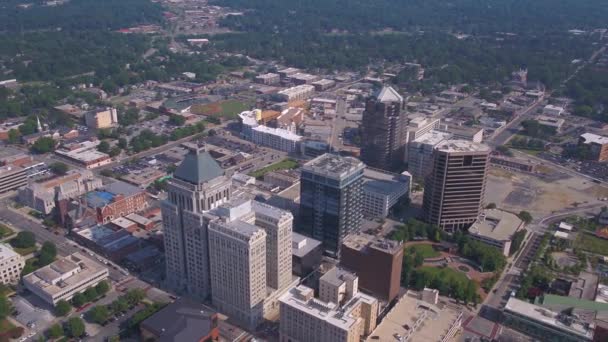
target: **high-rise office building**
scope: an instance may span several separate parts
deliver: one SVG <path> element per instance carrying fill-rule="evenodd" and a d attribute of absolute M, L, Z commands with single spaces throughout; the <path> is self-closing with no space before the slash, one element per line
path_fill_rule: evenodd
<path fill-rule="evenodd" d="M 468 228 L 478 217 L 483 201 L 485 189 L 490 149 L 487 145 L 464 140 L 447 140 L 436 146 L 433 152 L 433 165 L 431 173 L 426 177 L 423 205 L 423 215 L 426 222 L 432 224 L 437 225 L 448 231 Z"/>
<path fill-rule="evenodd" d="M 343 238 L 350 233 L 360 230 L 362 215 L 362 192 L 364 164 L 356 158 L 325 154 L 312 160 L 304 165 L 301 176 L 300 217 L 300 224 L 301 232 L 322 242 L 325 253 L 332 256 L 339 256 L 339 251 Z"/>
<path fill-rule="evenodd" d="M 396 92 L 392 87 L 384 87 L 376 94 L 367 100 L 365 110 L 363 114 L 361 129 L 362 138 L 361 159 L 369 166 L 380 169 L 389 170 L 397 168 L 404 162 L 405 152 L 405 146 L 407 142 L 407 118 L 405 114 L 404 103 L 403 97 Z"/>
<path fill-rule="evenodd" d="M 263 319 L 278 315 L 278 298 L 295 283 L 292 276 L 291 239 L 293 216 L 289 212 L 255 201 L 242 199 L 233 201 L 211 211 L 210 214 L 216 217 L 209 223 L 209 253 L 212 300 L 215 306 L 221 311 L 248 328 L 255 328 Z"/>
<path fill-rule="evenodd" d="M 192 148 L 175 171 L 172 179 L 168 180 L 168 197 L 161 205 L 164 230 L 164 237 L 167 277 L 169 285 L 179 292 L 185 292 L 194 297 L 201 299 L 209 297 L 211 290 L 210 285 L 208 245 L 208 224 L 210 217 L 204 213 L 228 201 L 231 196 L 231 180 L 225 176 L 224 172 L 214 159 L 205 150 Z"/>

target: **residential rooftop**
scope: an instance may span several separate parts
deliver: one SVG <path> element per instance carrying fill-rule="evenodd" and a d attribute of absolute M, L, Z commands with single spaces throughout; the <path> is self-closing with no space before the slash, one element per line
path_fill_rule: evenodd
<path fill-rule="evenodd" d="M 477 220 L 468 230 L 470 234 L 481 236 L 493 239 L 493 240 L 502 241 L 510 240 L 513 235 L 522 227 L 523 222 L 517 215 L 498 209 L 487 209 L 482 211 Z"/>

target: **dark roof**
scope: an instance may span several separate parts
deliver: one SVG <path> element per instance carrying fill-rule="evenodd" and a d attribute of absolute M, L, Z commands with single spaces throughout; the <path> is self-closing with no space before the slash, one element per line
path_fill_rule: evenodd
<path fill-rule="evenodd" d="M 174 178 L 175 178 L 194 184 L 198 184 L 203 183 L 224 175 L 224 171 L 207 151 L 200 149 L 191 149 L 189 153 L 185 157 L 184 161 L 178 166 L 174 173 Z"/>
<path fill-rule="evenodd" d="M 141 323 L 141 327 L 153 333 L 158 337 L 158 342 L 169 342 L 198 341 L 204 337 L 208 336 L 216 326 L 217 322 L 215 318 L 216 313 L 203 305 L 185 298 L 181 298 L 170 304 Z"/>

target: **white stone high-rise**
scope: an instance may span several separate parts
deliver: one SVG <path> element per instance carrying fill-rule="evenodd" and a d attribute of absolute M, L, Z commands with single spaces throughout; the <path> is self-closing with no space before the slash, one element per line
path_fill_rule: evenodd
<path fill-rule="evenodd" d="M 265 319 L 278 318 L 279 297 L 299 281 L 292 276 L 291 238 L 293 217 L 291 213 L 260 202 L 244 199 L 232 199 L 230 189 L 231 183 L 215 160 L 205 150 L 193 149 L 176 170 L 168 185 L 168 199 L 162 203 L 168 283 L 179 292 L 202 300 L 210 298 L 217 309 L 245 327 L 253 329 Z"/>
<path fill-rule="evenodd" d="M 231 182 L 217 162 L 204 150 L 193 147 L 174 173 L 173 178 L 168 181 L 168 199 L 161 204 L 163 221 L 167 279 L 170 286 L 179 292 L 186 293 L 201 300 L 210 296 L 211 292 L 209 269 L 208 234 L 207 230 L 210 217 L 205 213 L 228 201 L 231 196 Z"/>

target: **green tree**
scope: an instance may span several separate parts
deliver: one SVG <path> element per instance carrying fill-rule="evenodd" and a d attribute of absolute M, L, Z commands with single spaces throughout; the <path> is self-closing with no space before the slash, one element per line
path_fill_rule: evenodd
<path fill-rule="evenodd" d="M 18 144 L 20 141 L 21 135 L 18 129 L 10 129 L 8 133 L 8 142 L 11 144 Z"/>
<path fill-rule="evenodd" d="M 113 314 L 116 314 L 120 312 L 128 310 L 129 304 L 125 298 L 122 298 L 125 296 L 122 296 L 118 298 L 118 299 L 111 303 L 110 308 Z"/>
<path fill-rule="evenodd" d="M 55 339 L 60 337 L 63 336 L 64 332 L 62 326 L 58 323 L 56 323 L 49 328 L 47 332 L 48 336 L 49 337 Z"/>
<path fill-rule="evenodd" d="M 12 306 L 6 295 L 2 294 L 1 296 L 0 294 L 0 320 L 2 320 L 9 316 L 12 311 Z"/>
<path fill-rule="evenodd" d="M 104 140 L 105 141 L 101 141 L 97 146 L 97 150 L 100 152 L 104 153 L 108 153 L 110 150 L 110 146 L 108 142 Z"/>
<path fill-rule="evenodd" d="M 51 171 L 57 175 L 64 175 L 68 172 L 69 168 L 65 163 L 61 162 L 53 162 L 49 167 Z"/>
<path fill-rule="evenodd" d="M 130 305 L 135 305 L 140 303 L 145 297 L 145 292 L 141 289 L 130 289 L 125 296 L 125 298 Z"/>
<path fill-rule="evenodd" d="M 527 211 L 520 211 L 518 215 L 519 218 L 527 224 L 530 224 L 533 220 L 533 218 L 531 214 Z"/>
<path fill-rule="evenodd" d="M 55 313 L 59 316 L 65 316 L 71 311 L 72 307 L 66 300 L 59 300 L 55 306 Z"/>
<path fill-rule="evenodd" d="M 122 137 L 118 139 L 118 141 L 117 146 L 122 149 L 127 149 L 128 147 L 128 143 L 126 139 Z"/>
<path fill-rule="evenodd" d="M 75 294 L 72 299 L 72 303 L 74 306 L 75 307 L 82 307 L 86 302 L 87 304 L 87 297 L 83 294 L 79 292 Z"/>
<path fill-rule="evenodd" d="M 54 151 L 56 143 L 51 137 L 41 137 L 33 144 L 31 148 L 32 152 L 39 154 L 49 153 L 50 152 Z"/>
<path fill-rule="evenodd" d="M 73 317 L 68 320 L 67 327 L 68 332 L 69 336 L 76 338 L 81 337 L 85 332 L 85 327 L 84 323 L 82 319 L 78 317 Z"/>
<path fill-rule="evenodd" d="M 36 242 L 35 240 L 35 236 L 32 232 L 26 231 L 22 231 L 17 234 L 17 235 L 11 242 L 11 243 L 14 247 L 21 248 L 29 248 L 34 247 Z"/>
<path fill-rule="evenodd" d="M 55 245 L 53 242 L 47 241 L 45 242 L 44 242 L 41 249 L 39 253 L 39 257 L 38 262 L 39 266 L 42 267 L 47 265 L 51 263 L 55 260 L 57 254 L 57 250 Z"/>
<path fill-rule="evenodd" d="M 90 302 L 94 300 L 98 297 L 98 294 L 95 288 L 96 287 L 89 287 L 84 291 L 84 295 L 87 301 Z"/>
<path fill-rule="evenodd" d="M 106 305 L 98 305 L 91 309 L 88 314 L 90 320 L 98 324 L 102 324 L 106 322 L 109 318 L 110 317 L 110 313 Z"/>
<path fill-rule="evenodd" d="M 116 146 L 113 146 L 108 153 L 110 157 L 115 157 L 119 155 L 122 151 L 120 147 Z"/>
<path fill-rule="evenodd" d="M 424 261 L 424 256 L 420 253 L 416 253 L 414 257 L 414 267 L 419 267 L 423 265 Z"/>
<path fill-rule="evenodd" d="M 180 115 L 171 115 L 169 119 L 169 123 L 175 126 L 183 126 L 186 122 L 186 118 Z"/>
<path fill-rule="evenodd" d="M 96 292 L 100 295 L 104 295 L 110 290 L 110 286 L 106 280 L 100 282 L 95 286 Z"/>

